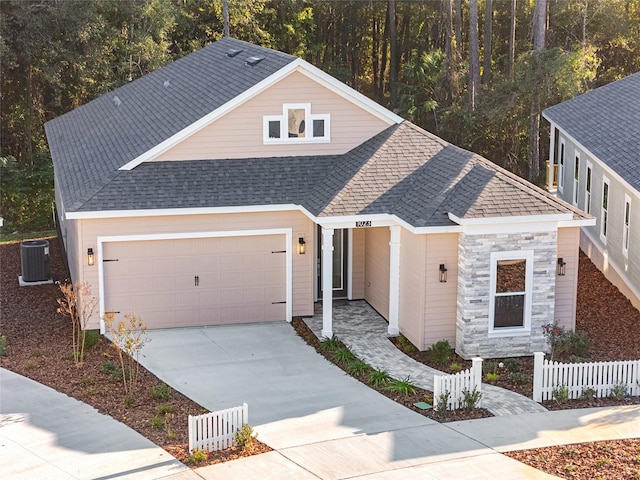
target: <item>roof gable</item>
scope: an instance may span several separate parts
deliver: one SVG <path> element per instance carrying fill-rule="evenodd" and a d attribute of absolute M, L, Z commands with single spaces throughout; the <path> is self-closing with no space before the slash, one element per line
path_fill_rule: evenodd
<path fill-rule="evenodd" d="M 612 169 L 634 188 L 640 192 L 640 71 L 615 82 L 606 85 L 544 110 L 543 116 L 554 123 L 590 154 Z"/>

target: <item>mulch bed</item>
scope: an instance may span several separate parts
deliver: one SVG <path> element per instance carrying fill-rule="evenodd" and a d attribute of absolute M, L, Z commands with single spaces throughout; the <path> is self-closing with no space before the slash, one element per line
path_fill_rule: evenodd
<path fill-rule="evenodd" d="M 421 409 L 415 406 L 414 403 L 423 402 L 433 404 L 433 392 L 428 391 L 415 386 L 415 394 L 400 395 L 396 393 L 386 390 L 384 386 L 379 386 L 371 385 L 368 380 L 368 374 L 357 374 L 352 376 L 362 383 L 400 404 L 416 412 L 440 422 L 448 422 L 489 417 L 494 416 L 488 410 L 480 408 L 476 408 L 472 410 L 467 410 L 463 409 L 444 412 L 440 414 L 433 409 Z M 294 318 L 292 324 L 295 330 L 300 337 L 304 339 L 307 344 L 311 346 L 328 360 L 347 372 L 348 364 L 333 362 L 331 354 L 321 349 L 319 340 L 302 319 L 298 318 Z"/>
<path fill-rule="evenodd" d="M 97 346 L 85 352 L 84 363 L 79 367 L 73 362 L 70 320 L 57 312 L 57 299 L 62 297 L 58 285 L 46 285 L 19 287 L 18 276 L 21 272 L 20 243 L 0 245 L 0 333 L 6 337 L 9 354 L 0 357 L 1 366 L 84 402 L 132 428 L 179 459 L 185 461 L 188 457 L 187 415 L 197 415 L 207 412 L 204 408 L 180 393 L 171 389 L 169 400 L 154 399 L 150 387 L 163 385 L 159 379 L 141 366 L 133 404 L 125 405 L 125 394 L 122 382 L 114 381 L 111 375 L 100 370 L 108 360 L 119 365 L 117 353 L 106 338 L 100 337 Z M 251 450 L 231 449 L 209 455 L 208 459 L 197 466 L 205 465 L 271 450 L 267 446 L 256 441 L 256 446 Z M 54 279 L 62 281 L 66 275 L 57 239 L 49 237 L 51 272 Z"/>

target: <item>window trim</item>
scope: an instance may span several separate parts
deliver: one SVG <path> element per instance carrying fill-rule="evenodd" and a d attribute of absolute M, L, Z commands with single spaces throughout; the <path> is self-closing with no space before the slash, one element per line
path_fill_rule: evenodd
<path fill-rule="evenodd" d="M 566 152 L 566 143 L 564 138 L 560 136 L 560 141 L 558 157 L 558 173 L 557 188 L 560 193 L 563 193 L 564 181 L 564 172 Z"/>
<path fill-rule="evenodd" d="M 587 160 L 586 165 L 585 188 L 585 202 L 584 209 L 587 214 L 591 214 L 591 200 L 592 196 L 593 174 L 593 166 L 591 162 Z"/>
<path fill-rule="evenodd" d="M 607 242 L 609 212 L 609 206 L 611 202 L 611 191 L 610 182 L 609 178 L 603 175 L 602 187 L 601 191 L 600 214 L 600 239 L 606 246 Z M 605 205 L 605 185 L 607 191 L 606 204 L 606 208 Z"/>
<path fill-rule="evenodd" d="M 579 189 L 580 169 L 581 157 L 580 153 L 576 149 L 574 156 L 574 160 L 573 191 L 573 205 L 577 207 L 579 197 L 578 195 Z"/>
<path fill-rule="evenodd" d="M 534 250 L 523 250 L 521 251 L 513 251 L 491 252 L 490 259 L 489 311 L 488 337 L 502 337 L 530 335 L 531 331 L 531 318 L 533 283 L 533 274 Z M 494 327 L 495 311 L 495 300 L 496 296 L 506 296 L 504 295 L 497 295 L 496 289 L 497 285 L 497 263 L 501 260 L 526 260 L 524 302 L 524 311 L 523 326 L 519 327 Z"/>
<path fill-rule="evenodd" d="M 321 114 L 311 113 L 311 103 L 284 103 L 282 106 L 282 113 L 279 115 L 263 115 L 263 144 L 289 144 L 312 143 L 330 143 L 330 114 Z M 310 133 L 309 136 L 301 137 L 288 137 L 288 114 L 289 110 L 302 109 L 305 111 L 305 130 Z M 313 137 L 313 123 L 316 119 L 324 121 L 324 137 Z M 280 138 L 271 138 L 269 135 L 269 122 L 280 121 Z"/>
<path fill-rule="evenodd" d="M 625 258 L 628 258 L 630 241 L 630 234 L 631 212 L 631 199 L 629 195 L 625 193 L 625 200 L 623 212 L 623 220 L 622 222 L 623 226 L 622 247 L 622 252 Z"/>

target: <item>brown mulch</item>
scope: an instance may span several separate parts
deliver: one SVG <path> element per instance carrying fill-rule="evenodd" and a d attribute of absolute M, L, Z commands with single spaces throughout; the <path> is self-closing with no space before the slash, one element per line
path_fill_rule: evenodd
<path fill-rule="evenodd" d="M 1 366 L 84 402 L 132 428 L 179 459 L 186 460 L 189 454 L 188 446 L 187 416 L 205 413 L 205 409 L 180 393 L 171 389 L 170 400 L 153 399 L 150 392 L 152 386 L 160 386 L 162 382 L 141 366 L 133 404 L 125 405 L 125 394 L 122 382 L 114 381 L 109 373 L 102 373 L 101 369 L 109 360 L 119 366 L 117 353 L 106 338 L 101 337 L 96 347 L 85 352 L 85 358 L 82 367 L 77 367 L 73 361 L 71 337 L 71 324 L 68 318 L 56 313 L 57 299 L 62 297 L 57 284 L 19 287 L 18 278 L 21 272 L 20 243 L 0 244 L 0 333 L 6 337 L 9 354 L 0 357 Z M 230 449 L 210 455 L 200 466 L 271 450 L 265 445 L 255 441 L 256 446 L 251 450 Z M 49 237 L 50 249 L 51 272 L 54 280 L 63 281 L 66 275 L 57 239 Z M 160 408 L 170 412 L 161 414 Z"/>

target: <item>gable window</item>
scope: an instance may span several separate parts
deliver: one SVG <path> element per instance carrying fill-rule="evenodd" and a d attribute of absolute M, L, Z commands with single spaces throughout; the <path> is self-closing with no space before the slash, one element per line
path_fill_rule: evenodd
<path fill-rule="evenodd" d="M 562 137 L 560 140 L 559 152 L 558 165 L 558 177 L 557 181 L 558 185 L 558 189 L 561 193 L 563 192 L 564 176 L 565 154 L 565 141 Z"/>
<path fill-rule="evenodd" d="M 301 104 L 284 104 L 281 115 L 265 115 L 263 118 L 263 140 L 265 144 L 302 143 L 325 143 L 330 141 L 329 135 L 330 127 L 329 123 L 330 119 L 329 114 L 319 114 L 311 113 L 311 104 L 307 103 Z"/>
<path fill-rule="evenodd" d="M 578 207 L 578 197 L 579 181 L 580 159 L 580 155 L 577 151 L 575 154 L 574 170 L 573 191 L 573 205 Z"/>
<path fill-rule="evenodd" d="M 608 210 L 610 189 L 609 184 L 609 179 L 603 176 L 602 197 L 601 205 L 600 226 L 600 240 L 606 244 L 607 239 L 608 217 Z"/>
<path fill-rule="evenodd" d="M 587 161 L 586 173 L 585 194 L 585 205 L 584 210 L 585 208 L 586 213 L 591 214 L 591 199 L 592 177 L 592 164 Z"/>
<path fill-rule="evenodd" d="M 625 202 L 623 224 L 623 234 L 622 251 L 624 256 L 628 257 L 629 246 L 630 238 L 630 216 L 631 200 L 629 196 L 625 193 Z"/>
<path fill-rule="evenodd" d="M 514 251 L 510 252 L 495 252 L 491 253 L 490 278 L 490 309 L 489 316 L 490 320 L 489 335 L 508 335 L 528 333 L 530 329 L 531 315 L 531 297 L 533 277 L 533 251 Z"/>

